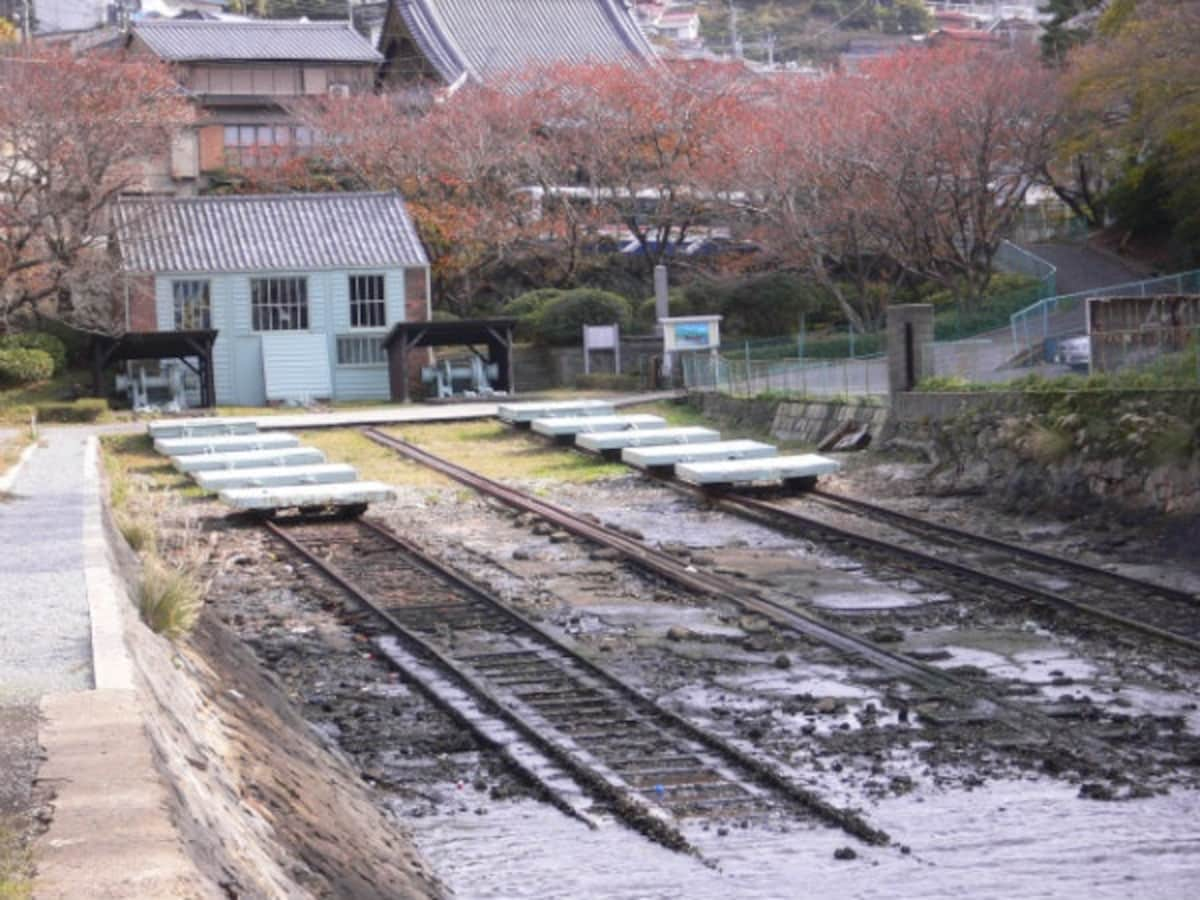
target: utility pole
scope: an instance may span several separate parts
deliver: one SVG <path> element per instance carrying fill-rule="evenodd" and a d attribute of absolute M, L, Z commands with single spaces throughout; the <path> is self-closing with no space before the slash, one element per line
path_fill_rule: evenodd
<path fill-rule="evenodd" d="M 737 8 L 733 0 L 729 0 L 729 21 L 730 43 L 734 57 L 740 59 L 743 55 L 741 41 L 738 31 L 738 22 L 737 24 L 738 13 Z"/>
<path fill-rule="evenodd" d="M 31 42 L 31 0 L 23 0 L 22 25 L 22 41 L 27 50 Z"/>

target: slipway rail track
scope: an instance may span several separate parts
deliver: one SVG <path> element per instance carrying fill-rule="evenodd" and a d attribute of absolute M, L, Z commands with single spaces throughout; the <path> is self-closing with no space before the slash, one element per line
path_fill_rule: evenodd
<path fill-rule="evenodd" d="M 1018 733 L 1080 760 L 1091 768 L 1110 770 L 1122 752 L 1100 740 L 1078 732 L 1066 737 L 1060 724 L 1048 715 L 1028 705 L 991 695 L 984 686 L 895 652 L 721 576 L 696 570 L 675 558 L 616 531 L 583 518 L 563 508 L 504 485 L 376 429 L 364 429 L 364 434 L 375 442 L 518 510 L 537 515 L 566 531 L 616 551 L 630 561 L 683 588 L 729 601 L 748 611 L 761 615 L 776 625 L 866 663 L 930 692 L 952 708 L 965 720 L 974 719 L 1003 723 Z"/>
<path fill-rule="evenodd" d="M 595 823 L 557 779 L 513 747 L 522 742 L 546 758 L 630 826 L 674 850 L 696 852 L 677 825 L 680 820 L 758 817 L 776 812 L 802 816 L 833 826 L 870 844 L 887 844 L 888 837 L 854 813 L 835 807 L 760 760 L 665 709 L 582 656 L 484 590 L 432 558 L 405 538 L 370 520 L 300 520 L 289 523 L 265 521 L 262 526 L 349 595 L 375 624 L 374 636 L 390 635 L 421 663 L 406 666 L 396 653 L 385 654 L 408 678 L 488 745 L 499 751 L 554 805 L 585 821 Z M 486 709 L 486 717 L 449 698 L 467 691 L 475 706 Z M 451 688 L 433 686 L 425 665 L 453 683 Z"/>
<path fill-rule="evenodd" d="M 873 537 L 768 501 L 729 493 L 711 493 L 704 495 L 719 507 L 801 536 L 818 537 L 833 548 L 848 547 L 919 565 L 920 573 L 907 572 L 911 578 L 940 572 L 956 584 L 973 584 L 1113 625 L 1200 653 L 1200 602 L 1188 593 L 1130 577 L 1059 556 L 902 513 L 882 506 L 816 489 L 804 495 L 805 501 L 834 512 L 884 524 L 905 534 L 902 541 Z"/>

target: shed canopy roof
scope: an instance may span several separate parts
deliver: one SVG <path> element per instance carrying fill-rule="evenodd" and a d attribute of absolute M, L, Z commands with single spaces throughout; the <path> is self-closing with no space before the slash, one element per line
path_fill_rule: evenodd
<path fill-rule="evenodd" d="M 399 14 L 422 53 L 447 83 L 453 83 L 464 75 L 483 83 L 507 72 L 556 63 L 621 63 L 648 64 L 655 60 L 655 52 L 622 0 L 392 0 L 394 11 Z"/>
<path fill-rule="evenodd" d="M 403 339 L 411 346 L 428 347 L 482 343 L 499 336 L 510 342 L 512 330 L 516 327 L 517 319 L 508 317 L 482 319 L 433 321 L 409 321 L 396 323 L 384 340 L 384 346 L 389 347 L 397 341 Z"/>
<path fill-rule="evenodd" d="M 310 194 L 122 200 L 117 206 L 118 234 L 125 271 L 156 273 L 205 273 L 383 267 L 420 267 L 429 262 L 400 196 L 395 193 L 330 193 Z"/>
<path fill-rule="evenodd" d="M 160 58 L 174 62 L 206 61 L 309 61 L 355 63 L 377 63 L 383 59 L 367 40 L 345 22 L 311 22 L 268 20 L 238 22 L 172 19 L 136 23 L 132 31 Z"/>

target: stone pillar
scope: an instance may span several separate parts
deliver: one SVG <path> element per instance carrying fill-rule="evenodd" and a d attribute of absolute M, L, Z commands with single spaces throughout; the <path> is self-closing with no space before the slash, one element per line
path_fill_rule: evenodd
<path fill-rule="evenodd" d="M 655 266 L 654 273 L 654 288 L 656 321 L 654 330 L 656 334 L 662 335 L 662 326 L 658 323 L 658 319 L 669 317 L 669 296 L 668 271 L 665 265 L 660 264 Z"/>
<path fill-rule="evenodd" d="M 935 374 L 933 346 L 934 332 L 933 306 L 929 304 L 903 304 L 889 306 L 887 313 L 889 395 L 911 391 L 918 382 Z"/>

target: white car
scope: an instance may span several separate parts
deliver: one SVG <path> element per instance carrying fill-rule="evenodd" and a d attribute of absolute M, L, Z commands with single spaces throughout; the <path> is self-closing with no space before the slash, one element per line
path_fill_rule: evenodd
<path fill-rule="evenodd" d="M 1089 370 L 1091 361 L 1091 353 L 1090 336 L 1080 336 L 1061 340 L 1058 344 L 1054 358 L 1056 363 L 1075 369 Z"/>

